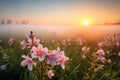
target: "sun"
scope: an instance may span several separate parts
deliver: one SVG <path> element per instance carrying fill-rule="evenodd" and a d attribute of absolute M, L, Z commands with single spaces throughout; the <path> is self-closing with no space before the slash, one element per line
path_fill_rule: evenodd
<path fill-rule="evenodd" d="M 90 24 L 89 20 L 84 20 L 83 23 L 84 26 L 88 26 Z"/>

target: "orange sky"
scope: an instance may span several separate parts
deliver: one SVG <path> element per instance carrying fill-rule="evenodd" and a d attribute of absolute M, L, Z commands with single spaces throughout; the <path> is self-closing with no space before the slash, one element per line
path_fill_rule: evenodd
<path fill-rule="evenodd" d="M 25 0 L 18 1 L 14 0 L 10 1 L 6 1 L 2 0 L 4 1 L 0 1 L 0 19 L 11 19 L 16 21 L 17 19 L 18 21 L 25 20 L 29 20 L 29 23 L 32 24 L 43 24 L 50 25 L 48 24 L 57 25 L 81 25 L 84 19 L 85 20 L 89 20 L 91 24 L 100 24 L 109 23 L 120 22 L 120 4 L 119 6 L 120 0 L 75 0 L 71 1 L 67 0 L 63 1 L 64 0 L 59 1 L 61 0 L 56 1 L 54 0 L 50 2 L 51 1 L 36 1 L 38 0 L 32 1 Z"/>

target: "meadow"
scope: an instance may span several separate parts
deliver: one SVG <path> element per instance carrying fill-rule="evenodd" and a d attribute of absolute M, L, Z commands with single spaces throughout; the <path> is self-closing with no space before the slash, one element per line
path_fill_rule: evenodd
<path fill-rule="evenodd" d="M 0 45 L 0 80 L 120 80 L 120 32 L 119 34 L 120 29 L 112 29 L 114 28 L 104 29 L 104 30 L 99 27 L 97 31 L 95 28 L 85 28 L 80 31 L 76 30 L 73 30 L 73 28 L 69 29 L 68 27 L 63 29 L 64 28 L 55 29 L 51 29 L 47 32 L 45 28 L 41 28 L 32 27 L 32 29 L 28 27 L 26 29 L 19 27 L 18 28 L 18 29 L 11 27 L 13 28 L 7 28 L 6 26 L 7 31 L 2 26 L 1 30 Z M 111 30 L 115 32 L 110 32 Z"/>

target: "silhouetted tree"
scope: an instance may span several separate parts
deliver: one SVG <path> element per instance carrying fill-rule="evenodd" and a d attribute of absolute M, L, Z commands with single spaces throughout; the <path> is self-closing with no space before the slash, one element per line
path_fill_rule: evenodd
<path fill-rule="evenodd" d="M 7 24 L 11 24 L 12 22 L 12 20 L 10 18 L 8 21 L 7 19 Z"/>
<path fill-rule="evenodd" d="M 1 20 L 0 23 L 1 24 L 5 24 L 5 20 Z"/>

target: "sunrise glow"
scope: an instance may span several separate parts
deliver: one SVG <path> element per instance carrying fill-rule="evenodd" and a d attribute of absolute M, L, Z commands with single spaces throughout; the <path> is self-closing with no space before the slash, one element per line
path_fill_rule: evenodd
<path fill-rule="evenodd" d="M 84 26 L 88 26 L 90 23 L 90 21 L 88 20 L 84 20 L 83 23 Z"/>

